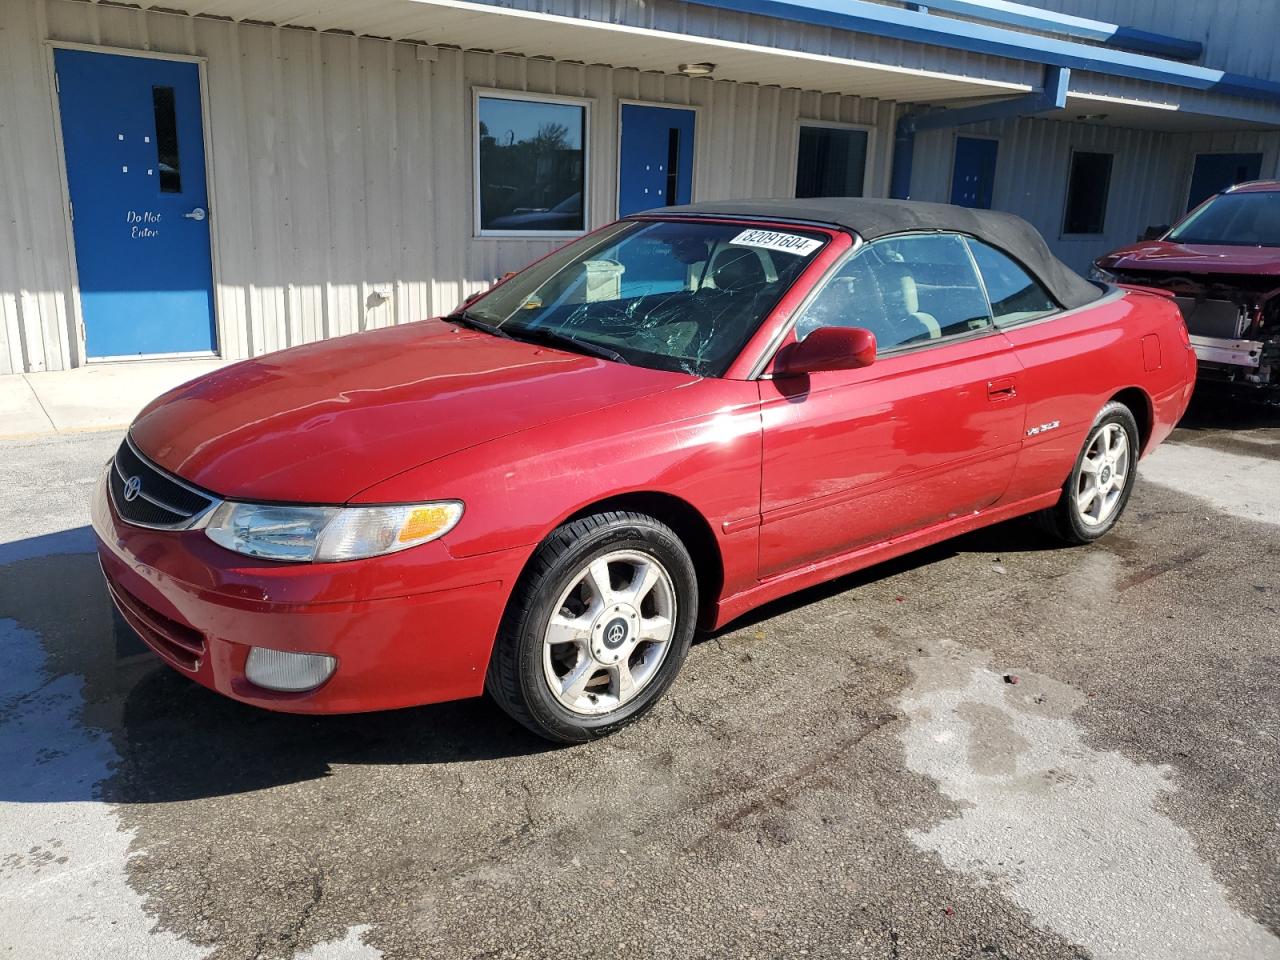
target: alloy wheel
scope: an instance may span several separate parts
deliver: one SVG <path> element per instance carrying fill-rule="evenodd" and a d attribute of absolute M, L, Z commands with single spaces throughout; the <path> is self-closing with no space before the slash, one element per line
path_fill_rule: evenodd
<path fill-rule="evenodd" d="M 1089 444 L 1080 466 L 1075 493 L 1075 503 L 1081 520 L 1086 526 L 1095 527 L 1102 525 L 1112 518 L 1122 500 L 1130 466 L 1130 446 L 1127 433 L 1119 423 L 1107 423 L 1097 430 Z"/>
<path fill-rule="evenodd" d="M 556 605 L 545 630 L 543 648 L 543 674 L 551 693 L 562 706 L 580 716 L 608 713 L 632 700 L 655 678 L 670 647 L 676 624 L 676 594 L 670 574 L 654 556 L 634 551 L 617 551 L 595 558 L 573 576 Z"/>

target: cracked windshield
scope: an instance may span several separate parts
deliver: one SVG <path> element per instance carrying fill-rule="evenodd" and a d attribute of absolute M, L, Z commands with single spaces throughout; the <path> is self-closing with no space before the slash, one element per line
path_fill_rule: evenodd
<path fill-rule="evenodd" d="M 620 362 L 705 376 L 721 376 L 758 326 L 827 241 L 821 232 L 764 230 L 736 224 L 664 221 L 624 223 L 577 241 L 511 279 L 467 307 L 452 318 L 503 335 L 605 357 Z"/>

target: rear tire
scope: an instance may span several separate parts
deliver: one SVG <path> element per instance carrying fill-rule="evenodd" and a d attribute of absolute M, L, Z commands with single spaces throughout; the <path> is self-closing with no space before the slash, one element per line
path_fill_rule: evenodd
<path fill-rule="evenodd" d="M 1046 532 L 1065 543 L 1079 545 L 1094 542 L 1112 529 L 1125 509 L 1135 481 L 1140 439 L 1136 420 L 1131 410 L 1121 402 L 1111 401 L 1103 408 L 1090 429 L 1057 504 L 1035 515 L 1035 519 Z"/>
<path fill-rule="evenodd" d="M 651 516 L 630 512 L 602 512 L 560 526 L 540 544 L 514 591 L 501 624 L 486 678 L 486 689 L 506 713 L 541 737 L 559 743 L 578 743 L 609 735 L 645 714 L 673 683 L 689 648 L 697 618 L 698 596 L 696 573 L 688 552 L 674 531 Z"/>

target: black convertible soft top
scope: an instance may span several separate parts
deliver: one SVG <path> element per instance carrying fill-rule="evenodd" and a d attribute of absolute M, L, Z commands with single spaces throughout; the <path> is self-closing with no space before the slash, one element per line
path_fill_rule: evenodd
<path fill-rule="evenodd" d="M 1030 270 L 1065 308 L 1076 308 L 1098 299 L 1104 291 L 1070 269 L 1053 255 L 1038 231 L 1022 218 L 1009 213 L 965 208 L 952 205 L 919 201 L 857 198 L 775 199 L 709 201 L 645 211 L 644 215 L 715 215 L 813 223 L 837 226 L 853 231 L 867 241 L 905 232 L 948 231 L 969 234 L 1009 254 Z"/>

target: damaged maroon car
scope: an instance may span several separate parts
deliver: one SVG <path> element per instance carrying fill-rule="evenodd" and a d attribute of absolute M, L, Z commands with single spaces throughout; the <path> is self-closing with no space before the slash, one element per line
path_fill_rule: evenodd
<path fill-rule="evenodd" d="M 1268 399 L 1280 400 L 1280 181 L 1256 181 L 1235 186 L 1207 199 L 1160 237 L 1117 250 L 1094 261 L 1096 279 L 1169 291 L 1181 309 L 1199 361 L 1199 379 L 1221 381 L 1265 392 Z"/>

